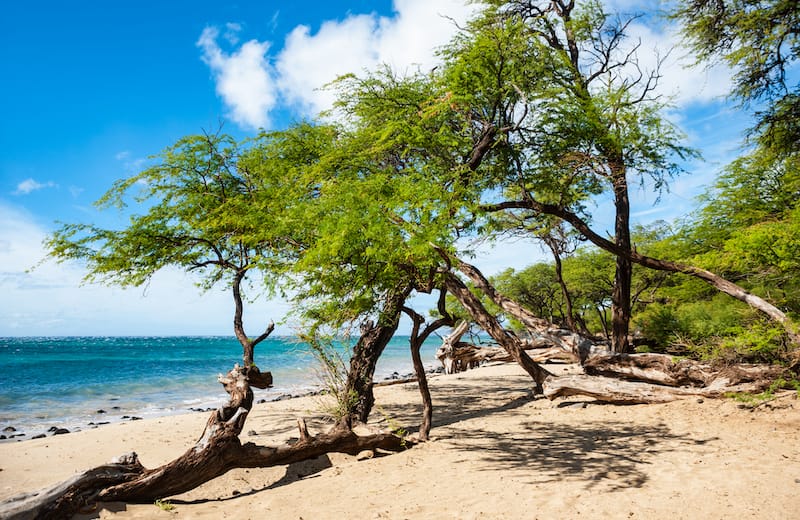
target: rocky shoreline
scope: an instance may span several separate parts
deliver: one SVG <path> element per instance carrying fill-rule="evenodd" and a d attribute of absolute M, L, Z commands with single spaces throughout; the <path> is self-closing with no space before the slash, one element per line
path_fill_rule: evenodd
<path fill-rule="evenodd" d="M 94 429 L 109 424 L 127 421 L 138 421 L 144 418 L 134 415 L 122 415 L 115 419 L 110 418 L 111 412 L 99 408 L 94 414 L 99 415 L 108 415 L 110 420 L 88 422 L 83 426 L 78 426 L 71 429 L 61 426 L 52 426 L 45 432 L 30 435 L 26 432 L 19 430 L 15 425 L 7 425 L 0 432 L 0 443 L 38 439 L 77 432 L 87 429 Z M 302 393 L 283 393 L 270 399 L 260 399 L 255 402 L 259 404 L 320 395 L 325 393 L 325 389 L 316 389 Z M 394 372 L 376 384 L 376 386 L 402 382 L 410 382 L 416 380 L 414 373 L 402 374 Z M 216 409 L 213 407 L 189 407 L 184 411 L 207 413 Z M 444 369 L 440 367 L 426 369 L 428 376 L 443 373 Z M 119 406 L 111 406 L 110 410 L 117 411 L 121 410 Z"/>

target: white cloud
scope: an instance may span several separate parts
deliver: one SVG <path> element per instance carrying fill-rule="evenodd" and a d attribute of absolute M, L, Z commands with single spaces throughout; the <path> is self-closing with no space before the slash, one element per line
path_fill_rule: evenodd
<path fill-rule="evenodd" d="M 57 187 L 57 184 L 51 181 L 45 183 L 41 183 L 31 178 L 28 178 L 18 184 L 16 190 L 12 193 L 15 195 L 26 195 L 38 190 Z"/>
<path fill-rule="evenodd" d="M 218 43 L 219 31 L 216 27 L 206 27 L 196 44 L 203 50 L 203 60 L 211 69 L 216 82 L 216 89 L 230 111 L 230 118 L 244 127 L 258 128 L 268 126 L 268 113 L 276 104 L 276 92 L 270 66 L 265 56 L 271 44 L 251 40 L 243 44 L 235 51 L 229 54 L 223 51 Z M 234 29 L 228 26 L 229 32 Z"/>
<path fill-rule="evenodd" d="M 227 40 L 230 45 L 236 45 L 239 41 L 238 33 L 242 30 L 242 26 L 237 23 L 225 23 L 226 30 L 223 36 Z"/>
<path fill-rule="evenodd" d="M 203 59 L 213 70 L 217 84 L 217 90 L 230 110 L 232 119 L 243 126 L 258 127 L 268 124 L 268 112 L 275 108 L 279 99 L 300 110 L 303 115 L 312 116 L 331 107 L 335 94 L 321 88 L 343 74 L 364 72 L 384 62 L 400 73 L 432 67 L 437 62 L 435 50 L 449 41 L 457 29 L 454 20 L 462 24 L 478 7 L 460 0 L 395 0 L 393 17 L 381 17 L 374 14 L 353 14 L 339 21 L 325 21 L 315 33 L 308 26 L 298 26 L 288 34 L 281 51 L 274 56 L 274 69 L 265 55 L 271 43 L 251 40 L 230 54 L 225 54 L 218 45 L 219 30 L 213 27 L 205 29 L 198 42 L 203 51 Z"/>
<path fill-rule="evenodd" d="M 332 106 L 334 99 L 334 93 L 328 90 L 322 90 L 323 86 L 347 72 L 359 73 L 378 63 L 378 55 L 373 44 L 373 36 L 378 28 L 377 20 L 371 15 L 351 16 L 340 22 L 325 22 L 316 34 L 312 34 L 307 26 L 298 26 L 287 36 L 284 49 L 277 58 L 276 65 L 278 76 L 277 80 L 286 101 L 298 107 L 307 115 L 313 115 Z"/>
<path fill-rule="evenodd" d="M 730 70 L 720 65 L 710 67 L 696 66 L 683 44 L 676 25 L 661 26 L 633 23 L 629 28 L 628 45 L 642 43 L 637 54 L 640 67 L 645 71 L 655 71 L 659 66 L 658 59 L 663 59 L 659 71 L 661 75 L 658 84 L 658 93 L 671 97 L 675 104 L 681 107 L 694 103 L 706 103 L 719 100 L 730 92 L 732 82 Z"/>

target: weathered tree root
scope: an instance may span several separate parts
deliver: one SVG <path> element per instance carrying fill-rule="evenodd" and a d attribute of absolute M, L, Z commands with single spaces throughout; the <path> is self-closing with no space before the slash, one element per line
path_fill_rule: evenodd
<path fill-rule="evenodd" d="M 211 414 L 202 435 L 195 445 L 175 460 L 158 468 L 148 470 L 141 465 L 135 453 L 124 456 L 118 461 L 92 469 L 45 490 L 13 497 L 0 504 L 0 518 L 20 520 L 25 519 L 59 519 L 68 518 L 82 510 L 93 507 L 99 502 L 120 501 L 131 503 L 146 503 L 189 491 L 235 468 L 262 468 L 288 464 L 314 458 L 330 452 L 338 452 L 354 455 L 364 450 L 400 451 L 410 446 L 410 442 L 390 433 L 381 432 L 363 436 L 355 435 L 348 420 L 339 421 L 328 433 L 311 436 L 303 421 L 299 422 L 300 439 L 296 443 L 273 447 L 258 446 L 252 443 L 242 444 L 239 437 L 253 402 L 253 395 L 249 385 L 270 385 L 272 376 L 267 372 L 262 373 L 254 367 L 241 367 L 237 365 L 226 375 L 218 378 L 230 395 L 229 403 Z"/>
<path fill-rule="evenodd" d="M 14 520 L 33 519 L 64 519 L 99 502 L 121 501 L 131 503 L 146 503 L 188 491 L 235 468 L 263 468 L 300 462 L 333 452 L 355 455 L 362 451 L 380 449 L 391 451 L 400 451 L 411 446 L 411 442 L 390 433 L 378 433 L 362 436 L 356 434 L 344 423 L 337 424 L 329 432 L 313 436 L 309 434 L 304 422 L 300 420 L 300 438 L 297 442 L 276 447 L 259 446 L 252 443 L 241 444 L 236 436 L 226 433 L 214 435 L 207 448 L 197 451 L 195 446 L 177 459 L 159 468 L 148 470 L 141 465 L 135 453 L 125 456 L 123 463 L 113 463 L 94 468 L 47 489 L 10 498 L 0 505 L 0 517 Z"/>
<path fill-rule="evenodd" d="M 783 367 L 772 365 L 736 365 L 720 366 L 683 359 L 674 359 L 670 356 L 659 354 L 635 354 L 629 355 L 608 353 L 595 355 L 584 364 L 585 375 L 550 377 L 544 383 L 544 396 L 551 398 L 579 395 L 588 396 L 604 402 L 625 404 L 666 402 L 694 396 L 721 397 L 728 393 L 741 392 L 757 392 L 765 390 L 777 379 L 786 375 L 787 370 Z"/>

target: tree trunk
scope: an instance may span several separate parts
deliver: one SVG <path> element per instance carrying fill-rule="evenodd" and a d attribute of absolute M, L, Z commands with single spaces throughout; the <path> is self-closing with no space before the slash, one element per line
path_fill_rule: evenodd
<path fill-rule="evenodd" d="M 616 404 L 636 404 L 669 402 L 678 399 L 702 395 L 708 395 L 701 389 L 687 389 L 668 387 L 646 383 L 633 382 L 599 376 L 573 375 L 549 378 L 544 382 L 544 396 L 552 400 L 558 397 L 581 396 L 592 397 L 598 401 Z"/>
<path fill-rule="evenodd" d="M 444 302 L 446 291 L 440 291 L 439 306 L 440 311 L 444 316 L 427 326 L 420 332 L 420 328 L 425 321 L 421 315 L 408 307 L 404 307 L 404 312 L 412 319 L 413 325 L 410 338 L 410 344 L 412 360 L 423 405 L 422 421 L 419 428 L 418 437 L 419 441 L 428 441 L 432 422 L 433 409 L 431 396 L 426 373 L 420 354 L 421 347 L 429 336 L 436 330 L 443 326 L 452 324 L 452 319 L 446 312 Z"/>
<path fill-rule="evenodd" d="M 419 341 L 417 337 L 411 340 L 411 350 L 412 360 L 423 405 L 422 417 L 418 433 L 418 437 L 420 441 L 428 441 L 432 422 L 433 409 L 431 396 L 426 373 L 420 354 L 420 349 L 424 341 Z"/>
<path fill-rule="evenodd" d="M 380 313 L 377 325 L 369 319 L 361 325 L 361 334 L 353 350 L 344 395 L 353 397 L 356 401 L 349 405 L 351 419 L 366 423 L 374 403 L 373 389 L 375 368 L 378 360 L 384 349 L 395 333 L 399 324 L 399 320 L 405 301 L 411 290 L 407 288 L 401 291 L 397 291 L 387 296 Z"/>
<path fill-rule="evenodd" d="M 549 399 L 580 395 L 590 397 L 602 402 L 621 404 L 663 403 L 685 398 L 698 396 L 716 398 L 731 393 L 745 392 L 749 393 L 762 391 L 770 385 L 773 380 L 765 379 L 749 382 L 732 383 L 730 379 L 720 376 L 708 387 L 674 387 L 642 382 L 628 381 L 601 376 L 576 375 L 547 378 L 544 384 L 544 395 Z"/>
<path fill-rule="evenodd" d="M 271 382 L 271 375 L 236 365 L 221 381 L 230 395 L 229 403 L 212 413 L 201 437 L 192 448 L 177 459 L 159 468 L 148 470 L 141 466 L 135 453 L 124 456 L 124 460 L 96 468 L 46 490 L 12 498 L 0 504 L 0 517 L 20 519 L 26 518 L 53 519 L 68 518 L 82 509 L 101 501 L 119 501 L 135 503 L 146 503 L 188 491 L 234 468 L 254 468 L 288 464 L 317 457 L 328 452 L 340 452 L 354 455 L 366 449 L 381 449 L 400 451 L 412 444 L 392 434 L 383 432 L 365 436 L 356 435 L 345 421 L 338 423 L 328 433 L 313 437 L 309 435 L 304 422 L 299 421 L 300 440 L 294 444 L 275 447 L 258 446 L 251 443 L 242 444 L 238 438 L 250 409 L 253 398 L 250 385 L 262 387 Z"/>
<path fill-rule="evenodd" d="M 649 257 L 634 250 L 621 248 L 614 243 L 596 233 L 577 215 L 556 205 L 542 203 L 532 200 L 510 201 L 497 204 L 486 205 L 482 208 L 487 211 L 501 211 L 509 209 L 526 209 L 558 217 L 569 223 L 579 232 L 597 246 L 615 255 L 628 258 L 635 263 L 651 269 L 684 274 L 697 278 L 713 286 L 719 290 L 763 313 L 773 320 L 781 324 L 790 340 L 795 346 L 795 350 L 790 356 L 795 365 L 800 366 L 800 331 L 785 313 L 762 298 L 748 292 L 741 287 L 707 270 L 689 265 Z"/>
<path fill-rule="evenodd" d="M 270 321 L 265 332 L 252 341 L 245 332 L 243 321 L 243 301 L 241 291 L 241 284 L 246 276 L 247 270 L 243 269 L 237 271 L 232 282 L 232 292 L 235 306 L 233 326 L 235 335 L 243 349 L 243 362 L 245 367 L 255 366 L 254 357 L 255 347 L 269 336 L 274 331 L 274 323 Z"/>
<path fill-rule="evenodd" d="M 675 387 L 711 387 L 722 385 L 736 385 L 748 383 L 754 383 L 767 386 L 777 379 L 789 377 L 786 368 L 776 365 L 755 365 L 747 364 L 725 365 L 703 363 L 687 359 L 676 359 L 672 356 L 652 353 L 634 354 L 618 354 L 609 352 L 596 354 L 588 359 L 583 367 L 586 373 L 590 375 L 606 376 Z"/>
<path fill-rule="evenodd" d="M 632 262 L 628 257 L 617 255 L 615 263 L 615 274 L 612 295 L 612 313 L 611 336 L 612 350 L 619 353 L 628 352 L 629 348 L 628 340 L 631 309 Z M 618 248 L 625 250 L 631 250 L 630 226 L 630 207 L 625 169 L 621 157 L 611 162 L 611 177 L 615 201 L 615 243 Z"/>
<path fill-rule="evenodd" d="M 445 284 L 448 290 L 461 304 L 473 319 L 477 323 L 514 358 L 533 379 L 536 383 L 535 392 L 541 393 L 543 380 L 551 374 L 541 367 L 528 356 L 522 348 L 520 339 L 506 331 L 499 323 L 484 307 L 480 301 L 455 274 L 448 272 L 445 276 Z"/>
<path fill-rule="evenodd" d="M 534 335 L 544 341 L 574 353 L 582 363 L 597 348 L 595 342 L 579 334 L 570 332 L 565 334 L 563 330 L 557 328 L 550 322 L 534 315 L 514 301 L 497 291 L 477 268 L 457 258 L 451 258 L 456 264 L 457 268 L 469 278 L 475 286 L 490 298 L 499 307 L 519 321 Z"/>

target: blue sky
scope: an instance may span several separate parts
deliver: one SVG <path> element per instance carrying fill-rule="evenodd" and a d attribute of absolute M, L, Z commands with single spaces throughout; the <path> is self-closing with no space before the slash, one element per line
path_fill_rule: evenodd
<path fill-rule="evenodd" d="M 250 135 L 259 127 L 280 128 L 294 120 L 310 116 L 330 105 L 331 95 L 318 88 L 338 74 L 363 71 L 386 61 L 399 71 L 436 65 L 432 49 L 446 42 L 455 27 L 444 15 L 462 22 L 472 9 L 455 0 L 426 0 L 303 2 L 280 0 L 228 2 L 170 0 L 164 1 L 65 2 L 28 0 L 3 4 L 0 54 L 4 80 L 0 84 L 0 322 L 0 335 L 230 334 L 230 297 L 220 290 L 200 295 L 188 276 L 172 271 L 159 274 L 148 287 L 130 290 L 80 285 L 81 265 L 45 263 L 33 271 L 27 270 L 42 259 L 41 239 L 60 221 L 106 222 L 114 216 L 97 214 L 91 205 L 115 180 L 136 172 L 151 154 L 156 153 L 182 136 L 216 128 L 221 122 L 227 132 L 240 136 Z M 736 152 L 746 119 L 718 97 L 729 89 L 727 70 L 683 69 L 678 51 L 668 65 L 662 87 L 678 104 L 671 116 L 687 134 L 689 144 L 702 150 L 707 162 L 692 165 L 692 173 L 675 181 L 660 206 L 646 189 L 634 192 L 634 216 L 643 221 L 680 216 L 691 209 L 694 198 L 713 177 L 714 172 Z M 486 250 L 476 262 L 490 274 L 506 266 L 523 267 L 540 256 L 539 247 L 530 243 Z M 668 27 L 640 24 L 632 27 L 646 50 L 666 49 L 678 42 Z M 256 301 L 247 315 L 254 333 L 269 319 L 279 320 L 287 308 L 280 302 Z M 624 12 L 651 8 L 660 2 L 613 0 Z M 287 324 L 278 330 L 291 333 Z M 644 55 L 645 64 L 655 53 Z"/>

